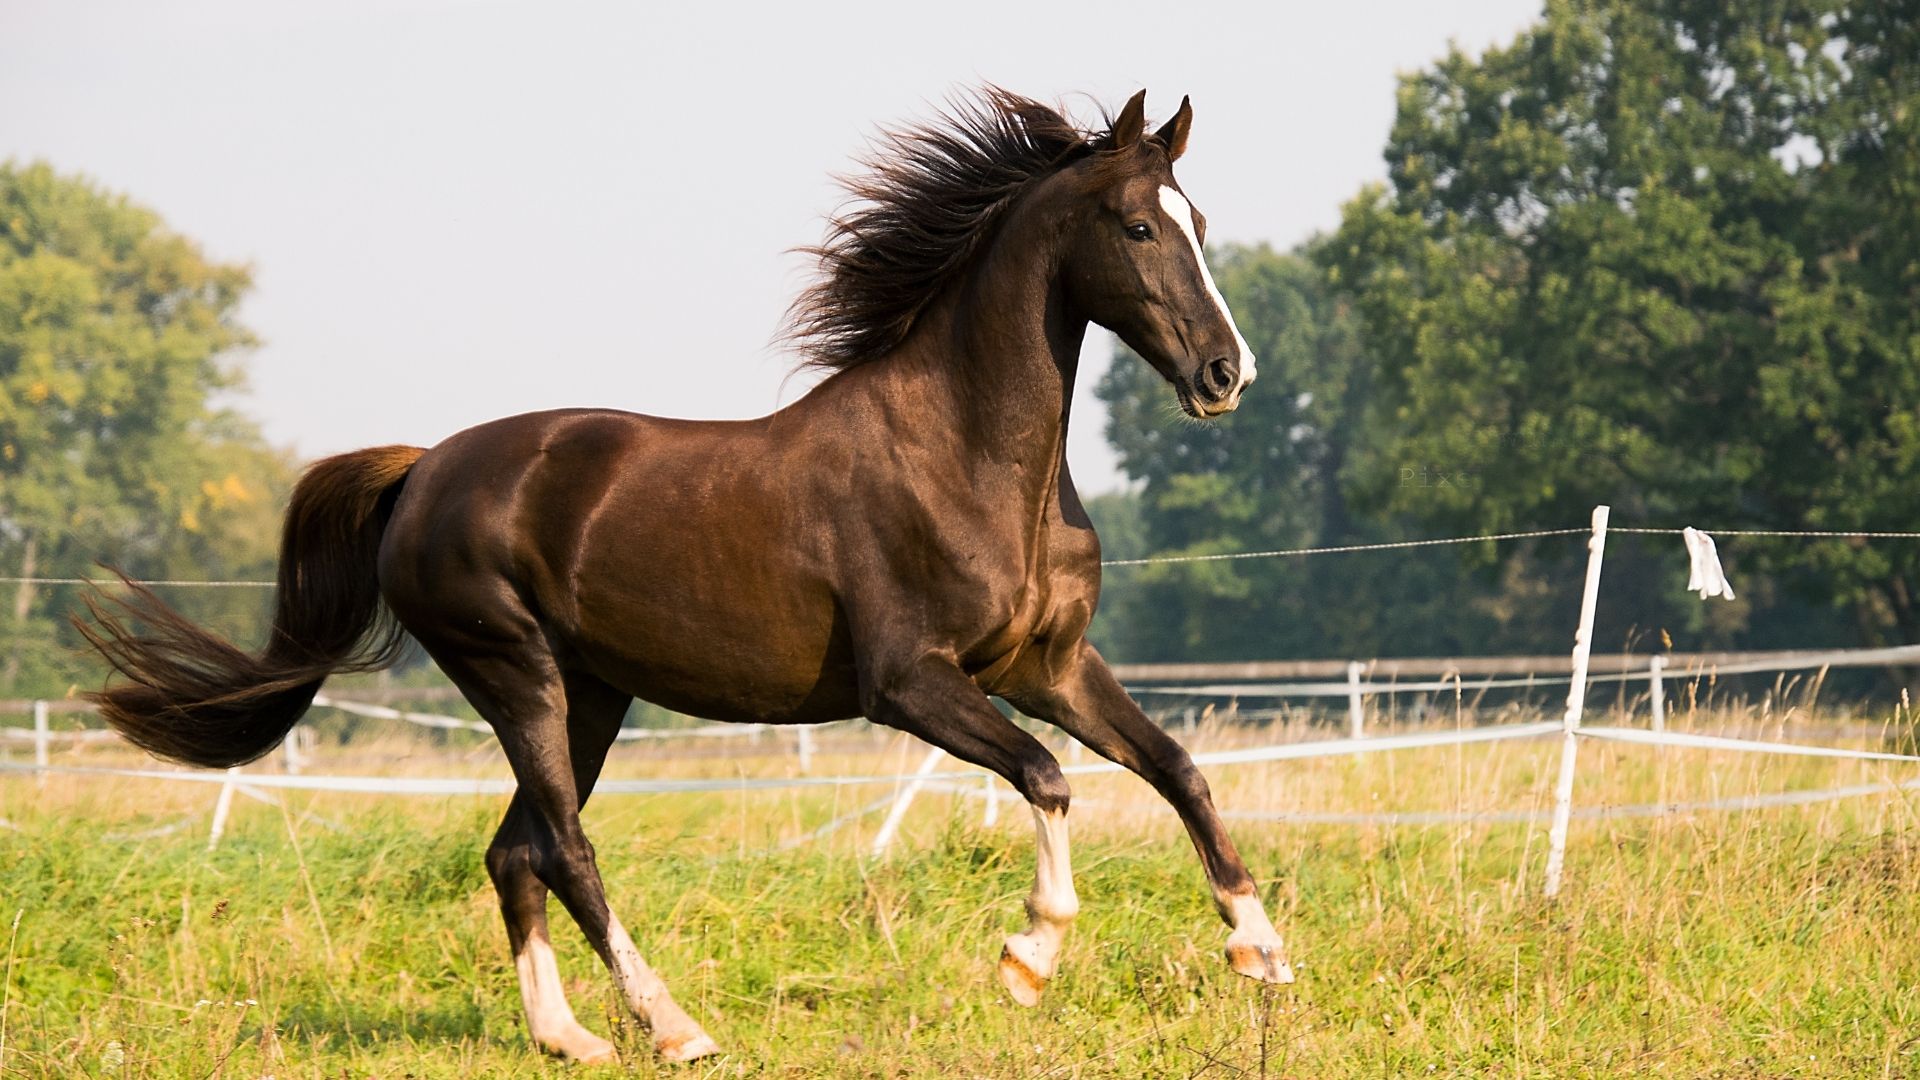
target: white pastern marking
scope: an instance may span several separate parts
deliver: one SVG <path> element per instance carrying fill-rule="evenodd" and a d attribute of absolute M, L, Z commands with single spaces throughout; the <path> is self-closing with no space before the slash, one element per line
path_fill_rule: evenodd
<path fill-rule="evenodd" d="M 1066 812 L 1044 812 L 1035 807 L 1036 835 L 1036 883 L 1030 901 L 1035 920 L 1057 924 L 1063 930 L 1078 913 L 1078 899 L 1073 885 Z"/>
<path fill-rule="evenodd" d="M 1229 911 L 1230 923 L 1236 932 L 1235 937 L 1243 937 L 1250 940 L 1267 939 L 1278 941 L 1278 936 L 1256 893 L 1235 896 L 1230 900 Z"/>
<path fill-rule="evenodd" d="M 1073 888 L 1065 811 L 1049 813 L 1033 808 L 1036 825 L 1036 875 L 1034 888 L 1026 904 L 1030 919 L 1028 929 L 1007 938 L 999 976 L 1017 1002 L 1028 1007 L 1035 1006 L 1046 983 L 1052 978 L 1067 929 L 1078 910 L 1078 901 Z"/>
<path fill-rule="evenodd" d="M 514 960 L 531 1035 L 536 1043 L 553 1050 L 571 1053 L 575 1039 L 587 1034 L 579 1025 L 566 1000 L 554 953 L 543 933 L 533 933 L 527 938 Z"/>
<path fill-rule="evenodd" d="M 1234 389 L 1235 394 L 1255 379 L 1257 365 L 1253 353 L 1238 329 L 1227 303 L 1213 280 L 1197 234 L 1191 204 L 1181 193 L 1170 186 L 1162 185 L 1159 190 L 1159 197 L 1163 210 L 1178 226 L 1190 244 L 1204 285 L 1232 332 L 1239 352 L 1239 379 Z"/>
<path fill-rule="evenodd" d="M 674 1001 L 663 981 L 644 961 L 628 933 L 617 917 L 609 913 L 608 948 L 613 960 L 614 978 L 631 1011 L 648 1025 L 656 1045 L 669 1060 L 689 1060 L 717 1051 L 718 1047 L 696 1022 Z"/>
<path fill-rule="evenodd" d="M 613 959 L 613 973 L 616 984 L 622 993 L 630 1010 L 642 1018 L 650 1018 L 656 1001 L 667 994 L 665 985 L 655 972 L 645 963 L 627 931 L 617 917 L 609 915 L 608 943 L 609 951 Z"/>

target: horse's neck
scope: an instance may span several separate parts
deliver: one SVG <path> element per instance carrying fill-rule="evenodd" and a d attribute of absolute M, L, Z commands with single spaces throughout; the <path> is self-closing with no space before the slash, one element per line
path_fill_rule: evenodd
<path fill-rule="evenodd" d="M 910 342 L 920 391 L 945 405 L 965 455 L 975 470 L 1011 470 L 1035 496 L 1049 496 L 1059 481 L 1078 359 L 1088 323 L 1068 310 L 1045 241 L 1010 221 L 1000 241 L 980 259 L 973 274 L 933 308 Z"/>

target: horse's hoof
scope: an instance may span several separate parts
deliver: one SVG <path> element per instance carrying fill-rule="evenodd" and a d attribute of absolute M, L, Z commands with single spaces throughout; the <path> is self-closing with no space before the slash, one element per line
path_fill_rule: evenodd
<path fill-rule="evenodd" d="M 579 1028 L 563 1037 L 550 1040 L 539 1040 L 539 1046 L 548 1054 L 569 1062 L 581 1064 L 599 1064 L 614 1060 L 616 1055 L 614 1044 L 583 1029 Z"/>
<path fill-rule="evenodd" d="M 1296 980 L 1291 967 L 1284 957 L 1284 948 L 1278 944 L 1229 943 L 1226 948 L 1227 958 L 1233 970 L 1241 975 L 1271 984 L 1291 984 Z"/>
<path fill-rule="evenodd" d="M 668 1039 L 656 1039 L 655 1048 L 663 1060 L 674 1063 L 689 1062 L 721 1052 L 718 1043 L 703 1031 L 697 1029 L 691 1034 Z"/>
<path fill-rule="evenodd" d="M 1011 939 L 1004 948 L 998 966 L 1000 980 L 1014 1000 L 1020 1005 L 1031 1008 L 1037 1006 L 1047 982 L 1046 978 L 1040 975 L 1024 960 L 1015 954 Z"/>

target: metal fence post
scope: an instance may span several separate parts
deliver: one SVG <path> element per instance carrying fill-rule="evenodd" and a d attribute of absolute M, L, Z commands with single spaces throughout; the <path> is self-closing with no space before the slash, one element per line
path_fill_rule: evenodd
<path fill-rule="evenodd" d="M 1543 895 L 1549 898 L 1556 897 L 1560 889 L 1566 841 L 1569 827 L 1578 743 L 1578 730 L 1584 708 L 1594 620 L 1610 507 L 1601 504 L 1593 510 L 1588 563 L 1582 597 L 1581 611 L 1572 654 L 1572 676 L 1563 723 L 1564 733 L 1554 812 L 1551 825 Z"/>
<path fill-rule="evenodd" d="M 226 770 L 226 777 L 220 788 L 213 814 L 207 847 L 208 851 L 214 851 L 224 833 L 229 817 L 235 789 L 235 780 L 239 773 L 239 767 L 231 767 Z"/>
<path fill-rule="evenodd" d="M 1361 690 L 1361 676 L 1364 665 L 1356 660 L 1348 662 L 1347 671 L 1349 710 L 1349 733 L 1351 738 L 1358 739 L 1364 737 L 1364 702 Z"/>
<path fill-rule="evenodd" d="M 892 842 L 908 808 L 928 776 L 945 756 L 943 749 L 935 747 L 929 751 L 914 775 L 900 791 L 872 844 L 872 854 L 876 857 L 884 855 Z"/>
<path fill-rule="evenodd" d="M 34 728 L 35 762 L 38 785 L 45 786 L 49 764 L 50 738 L 49 709 L 48 702 L 36 699 L 32 704 L 32 713 Z"/>
<path fill-rule="evenodd" d="M 1651 658 L 1649 666 L 1650 684 L 1651 730 L 1655 732 L 1662 732 L 1665 728 L 1665 701 L 1663 673 L 1669 659 L 1664 655 L 1656 655 Z"/>

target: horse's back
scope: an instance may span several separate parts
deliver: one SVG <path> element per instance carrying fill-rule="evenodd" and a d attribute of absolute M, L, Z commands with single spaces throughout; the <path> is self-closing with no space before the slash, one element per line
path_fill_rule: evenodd
<path fill-rule="evenodd" d="M 485 633 L 538 634 L 553 646 L 562 665 L 583 668 L 629 693 L 683 711 L 721 719 L 808 720 L 850 714 L 855 708 L 846 637 L 829 580 L 833 538 L 820 506 L 832 498 L 832 465 L 816 451 L 773 436 L 776 418 L 734 422 L 672 420 L 610 410 L 579 409 L 525 414 L 483 424 L 453 436 L 421 457 L 396 503 L 380 559 L 383 590 L 404 624 L 433 649 L 438 635 L 452 648 Z"/>

